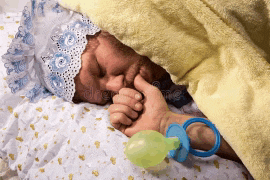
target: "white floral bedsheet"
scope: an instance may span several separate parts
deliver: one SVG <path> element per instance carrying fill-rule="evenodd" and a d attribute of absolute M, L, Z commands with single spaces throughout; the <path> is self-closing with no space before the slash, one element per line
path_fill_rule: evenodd
<path fill-rule="evenodd" d="M 160 172 L 149 172 L 130 163 L 123 153 L 128 138 L 120 132 L 114 129 L 110 124 L 109 119 L 108 106 L 99 106 L 86 103 L 75 105 L 53 96 L 40 101 L 36 104 L 29 103 L 29 99 L 22 97 L 16 97 L 12 95 L 5 81 L 6 72 L 2 62 L 0 62 L 0 157 L 2 157 L 0 164 L 0 179 L 53 179 L 82 180 L 89 179 L 114 180 L 169 179 L 175 180 L 196 179 L 235 179 L 239 180 L 244 179 L 252 179 L 247 170 L 240 164 L 214 156 L 207 158 L 199 158 L 189 155 L 188 160 L 183 163 L 179 163 L 169 158 L 168 167 Z M 0 15 L 0 56 L 6 51 L 18 28 L 20 17 L 20 13 L 5 13 Z M 174 111 L 182 112 L 175 108 L 170 107 Z M 18 174 L 16 177 L 16 170 Z"/>

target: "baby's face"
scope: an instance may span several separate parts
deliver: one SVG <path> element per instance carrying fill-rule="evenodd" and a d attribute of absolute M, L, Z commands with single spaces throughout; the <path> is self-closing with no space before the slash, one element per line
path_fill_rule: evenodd
<path fill-rule="evenodd" d="M 132 49 L 124 45 L 113 36 L 106 32 L 103 31 L 95 36 L 88 37 L 88 44 L 85 51 L 81 56 L 82 62 L 82 66 L 78 75 L 75 77 L 76 91 L 74 98 L 74 102 L 90 102 L 90 103 L 103 105 L 107 103 L 115 93 L 118 93 L 121 88 L 125 87 L 134 89 L 134 78 L 139 74 L 150 84 L 159 79 L 167 72 L 161 67 L 150 61 L 147 57 L 139 55 Z"/>

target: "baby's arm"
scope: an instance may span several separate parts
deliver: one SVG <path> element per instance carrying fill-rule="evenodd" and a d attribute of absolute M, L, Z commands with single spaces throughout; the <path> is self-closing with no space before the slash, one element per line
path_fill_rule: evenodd
<path fill-rule="evenodd" d="M 214 146 L 215 142 L 215 135 L 211 128 L 210 128 L 204 124 L 200 123 L 194 123 L 189 126 L 186 131 L 191 141 L 191 146 L 193 149 L 197 149 L 207 151 L 211 149 Z M 175 123 L 182 124 L 187 120 L 191 118 L 195 118 L 193 116 L 178 114 L 172 112 L 168 112 L 164 119 L 161 123 L 160 128 L 160 132 L 164 135 L 166 135 L 166 131 L 170 124 Z M 220 148 L 216 154 L 217 155 L 223 158 L 235 161 L 239 163 L 243 163 L 241 161 L 234 151 L 230 146 L 224 139 L 225 138 L 221 137 L 221 144 Z"/>

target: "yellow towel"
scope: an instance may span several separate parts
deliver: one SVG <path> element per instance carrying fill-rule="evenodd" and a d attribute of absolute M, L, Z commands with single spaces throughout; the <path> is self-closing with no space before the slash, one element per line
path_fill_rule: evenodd
<path fill-rule="evenodd" d="M 61 5 L 89 16 L 93 22 L 103 29 L 108 31 L 125 44 L 131 47 L 140 54 L 148 56 L 151 60 L 165 68 L 171 75 L 172 79 L 175 83 L 188 85 L 188 90 L 202 111 L 217 127 L 227 142 L 231 145 L 255 179 L 261 180 L 270 179 L 270 75 L 268 62 L 270 58 L 270 0 L 178 0 L 174 1 L 158 0 L 61 0 Z"/>

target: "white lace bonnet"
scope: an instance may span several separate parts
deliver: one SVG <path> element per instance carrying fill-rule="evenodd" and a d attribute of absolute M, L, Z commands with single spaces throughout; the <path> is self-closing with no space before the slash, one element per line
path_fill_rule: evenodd
<path fill-rule="evenodd" d="M 57 96 L 71 102 L 75 93 L 75 88 L 74 77 L 78 74 L 81 67 L 81 55 L 85 48 L 87 43 L 86 35 L 93 35 L 101 30 L 84 16 L 78 13 L 60 7 L 56 1 L 50 0 L 31 0 L 22 13 L 21 25 L 6 54 L 1 56 L 7 71 L 7 82 L 12 93 L 25 96 L 29 98 L 31 102 L 36 102 L 42 98 L 46 97 L 52 93 Z"/>

